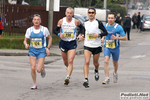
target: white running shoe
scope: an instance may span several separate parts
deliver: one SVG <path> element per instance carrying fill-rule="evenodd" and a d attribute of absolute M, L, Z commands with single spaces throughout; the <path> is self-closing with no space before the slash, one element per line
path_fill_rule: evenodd
<path fill-rule="evenodd" d="M 33 90 L 37 89 L 37 85 L 34 85 L 30 88 Z"/>
<path fill-rule="evenodd" d="M 116 83 L 117 83 L 118 78 L 118 74 L 116 72 L 116 75 L 113 71 L 113 82 Z"/>
<path fill-rule="evenodd" d="M 101 83 L 104 84 L 109 84 L 110 80 L 109 78 L 105 78 L 105 80 Z"/>
<path fill-rule="evenodd" d="M 46 74 L 45 67 L 44 65 L 43 68 L 43 69 L 41 73 L 41 77 L 44 78 Z"/>

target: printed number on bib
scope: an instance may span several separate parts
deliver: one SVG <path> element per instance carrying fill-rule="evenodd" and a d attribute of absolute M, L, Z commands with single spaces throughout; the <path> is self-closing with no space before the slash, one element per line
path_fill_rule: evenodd
<path fill-rule="evenodd" d="M 72 30 L 68 30 L 64 31 L 64 37 L 67 38 L 73 38 L 73 35 L 74 31 Z"/>
<path fill-rule="evenodd" d="M 109 48 L 115 48 L 115 41 L 113 40 L 106 40 L 106 47 Z"/>
<path fill-rule="evenodd" d="M 97 39 L 93 37 L 93 33 L 95 32 L 91 32 L 87 31 L 87 40 L 95 40 Z"/>
<path fill-rule="evenodd" d="M 32 38 L 32 46 L 35 48 L 42 48 L 42 38 Z"/>

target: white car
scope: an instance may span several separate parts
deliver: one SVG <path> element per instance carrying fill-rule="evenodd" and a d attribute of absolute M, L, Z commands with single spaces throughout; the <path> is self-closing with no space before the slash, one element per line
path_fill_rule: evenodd
<path fill-rule="evenodd" d="M 140 29 L 143 31 L 146 29 L 150 29 L 150 15 L 143 15 L 141 19 L 141 25 Z"/>

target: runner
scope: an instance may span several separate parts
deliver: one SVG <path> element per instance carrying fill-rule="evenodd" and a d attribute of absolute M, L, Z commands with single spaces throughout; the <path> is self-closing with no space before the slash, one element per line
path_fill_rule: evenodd
<path fill-rule="evenodd" d="M 60 37 L 61 39 L 59 45 L 64 63 L 64 64 L 67 68 L 67 76 L 66 76 L 64 84 L 67 85 L 70 83 L 70 77 L 73 70 L 73 61 L 75 57 L 77 45 L 76 42 L 76 27 L 78 26 L 80 28 L 80 32 L 78 33 L 83 33 L 84 35 L 84 31 L 85 31 L 83 26 L 81 25 L 79 21 L 73 18 L 74 12 L 73 8 L 69 7 L 66 10 L 65 15 L 66 13 L 66 17 L 63 18 L 59 20 L 57 26 L 54 31 L 54 33 Z M 79 38 L 79 42 L 83 39 L 83 35 L 79 34 L 77 38 Z M 59 34 L 59 30 L 60 28 L 60 32 Z"/>
<path fill-rule="evenodd" d="M 110 81 L 109 76 L 109 60 L 112 53 L 113 65 L 114 65 L 113 80 L 114 83 L 117 83 L 118 77 L 117 71 L 118 67 L 118 63 L 120 51 L 120 44 L 119 40 L 126 40 L 126 35 L 122 27 L 116 23 L 115 22 L 116 18 L 115 17 L 115 13 L 111 12 L 108 15 L 107 21 L 108 19 L 108 21 L 109 22 L 104 25 L 108 33 L 108 35 L 102 38 L 102 43 L 104 40 L 104 60 L 105 58 L 104 63 L 104 69 L 106 78 L 105 79 L 102 83 L 103 84 L 109 84 Z M 104 39 L 105 37 L 105 41 Z"/>
<path fill-rule="evenodd" d="M 34 85 L 30 88 L 33 89 L 37 89 L 36 78 L 36 69 L 38 73 L 41 73 L 41 77 L 44 78 L 46 74 L 45 69 L 44 62 L 46 54 L 49 55 L 50 53 L 50 48 L 52 40 L 52 39 L 49 32 L 47 28 L 39 24 L 41 24 L 41 16 L 39 14 L 35 14 L 32 21 L 34 25 L 32 27 L 28 28 L 25 35 L 24 44 L 26 49 L 28 49 L 29 46 L 29 52 L 31 68 L 31 74 L 33 81 Z M 46 36 L 49 40 L 48 41 L 48 45 L 46 49 Z M 30 48 L 29 45 L 27 44 L 27 40 L 30 39 Z M 36 65 L 36 60 L 38 61 L 37 66 Z"/>
<path fill-rule="evenodd" d="M 108 34 L 102 22 L 96 19 L 95 18 L 96 12 L 95 8 L 89 8 L 88 11 L 89 20 L 84 23 L 84 25 L 86 32 L 84 44 L 84 55 L 85 59 L 84 70 L 84 75 L 85 79 L 83 85 L 84 87 L 85 85 L 85 88 L 89 87 L 88 72 L 89 74 L 89 67 L 91 55 L 93 54 L 93 63 L 95 67 L 95 71 L 94 69 L 95 75 L 95 80 L 98 81 L 99 79 L 99 71 L 98 73 L 99 64 L 98 59 L 99 61 L 100 52 L 102 52 L 101 39 L 101 37 L 106 35 Z M 103 31 L 101 34 L 101 30 Z"/>

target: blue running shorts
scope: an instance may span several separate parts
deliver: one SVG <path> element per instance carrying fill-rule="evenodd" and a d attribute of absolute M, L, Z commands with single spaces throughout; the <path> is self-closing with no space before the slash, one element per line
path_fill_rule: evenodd
<path fill-rule="evenodd" d="M 109 59 L 112 53 L 112 58 L 114 61 L 118 61 L 119 59 L 120 50 L 119 46 L 113 49 L 105 47 L 104 48 L 104 57 L 107 56 L 109 56 Z"/>
<path fill-rule="evenodd" d="M 37 58 L 37 59 L 42 58 L 44 58 L 46 55 L 46 48 L 45 47 L 43 48 L 38 49 L 36 48 L 30 47 L 29 50 L 29 56 L 33 56 Z"/>

